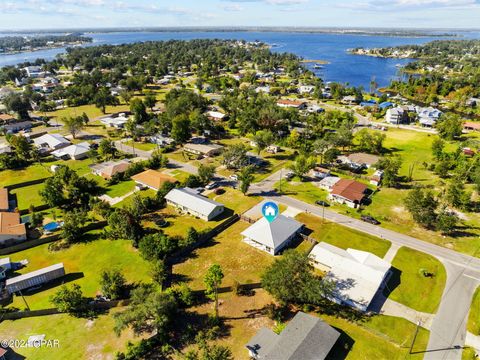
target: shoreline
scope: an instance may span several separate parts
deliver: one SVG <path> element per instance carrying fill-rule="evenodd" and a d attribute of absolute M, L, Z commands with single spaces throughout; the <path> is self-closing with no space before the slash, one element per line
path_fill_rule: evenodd
<path fill-rule="evenodd" d="M 58 46 L 47 46 L 38 48 L 30 49 L 15 50 L 3 52 L 0 52 L 0 56 L 5 55 L 5 56 L 22 54 L 23 53 L 34 53 L 34 52 L 50 50 L 59 49 L 70 47 L 82 46 L 83 45 L 91 43 L 92 42 L 83 42 L 79 43 L 77 42 L 75 43 L 58 44 Z"/>

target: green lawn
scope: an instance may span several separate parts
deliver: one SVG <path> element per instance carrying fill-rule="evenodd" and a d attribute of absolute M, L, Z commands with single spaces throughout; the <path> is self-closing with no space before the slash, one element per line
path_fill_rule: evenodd
<path fill-rule="evenodd" d="M 354 360 L 387 359 L 422 359 L 428 342 L 429 335 L 429 331 L 422 328 L 419 331 L 413 349 L 413 354 L 409 354 L 409 350 L 416 329 L 416 325 L 406 320 L 401 318 L 379 315 L 372 318 L 362 323 L 356 323 L 348 321 L 339 317 L 320 315 L 324 320 L 332 326 L 341 330 L 344 334 L 340 339 L 350 339 L 351 346 L 345 359 Z M 344 359 L 341 355 L 345 353 L 341 348 L 334 348 L 333 358 Z"/>
<path fill-rule="evenodd" d="M 446 281 L 446 272 L 440 261 L 430 255 L 405 247 L 401 247 L 398 251 L 392 263 L 394 272 L 386 287 L 385 292 L 390 292 L 389 298 L 421 312 L 435 313 L 439 305 Z M 433 274 L 433 277 L 425 277 L 420 271 L 425 270 Z"/>
<path fill-rule="evenodd" d="M 47 244 L 16 253 L 10 256 L 13 261 L 28 260 L 30 264 L 17 273 L 27 273 L 56 263 L 63 262 L 67 274 L 66 278 L 70 283 L 75 282 L 81 286 L 85 296 L 94 296 L 100 289 L 99 283 L 101 270 L 115 268 L 121 269 L 128 282 L 148 281 L 149 277 L 149 264 L 141 258 L 137 250 L 133 249 L 130 242 L 121 240 L 112 241 L 108 240 L 95 240 L 90 242 L 73 245 L 68 249 L 55 252 L 49 252 Z M 61 283 L 56 283 L 52 286 L 32 293 L 23 293 L 31 309 L 52 308 L 49 298 L 58 290 Z M 12 305 L 22 309 L 26 307 L 21 298 L 15 297 Z"/>
<path fill-rule="evenodd" d="M 35 206 L 39 206 L 45 204 L 39 193 L 39 191 L 44 188 L 44 184 L 38 184 L 16 189 L 9 192 L 12 194 L 16 194 L 17 198 L 17 206 L 19 210 L 29 209 L 31 205 Z"/>
<path fill-rule="evenodd" d="M 108 186 L 107 188 L 106 195 L 107 195 L 113 198 L 123 196 L 130 192 L 134 190 L 135 186 L 135 182 L 132 180 L 125 180 L 127 181 L 122 181 L 114 185 Z"/>
<path fill-rule="evenodd" d="M 86 113 L 90 120 L 105 115 L 94 105 L 84 105 L 76 107 L 68 107 L 64 109 L 56 110 L 57 111 L 47 113 L 47 116 L 60 118 L 63 117 L 79 116 Z M 107 106 L 106 110 L 106 114 L 108 114 L 125 111 L 129 111 L 129 105 L 120 105 L 118 106 Z M 43 113 L 39 113 L 37 114 L 43 116 Z"/>
<path fill-rule="evenodd" d="M 135 147 L 135 149 L 137 149 L 145 151 L 152 151 L 158 148 L 158 145 L 151 143 L 136 142 L 130 141 L 128 141 L 124 143 L 125 145 Z"/>
<path fill-rule="evenodd" d="M 47 340 L 58 340 L 59 347 L 24 348 L 16 349 L 16 354 L 22 355 L 18 359 L 48 359 L 67 360 L 90 359 L 113 359 L 116 352 L 125 350 L 127 341 L 135 339 L 131 330 L 125 330 L 119 338 L 113 332 L 114 320 L 111 314 L 117 310 L 111 310 L 109 314 L 101 315 L 97 318 L 92 320 L 77 318 L 64 314 L 28 318 L 12 321 L 4 321 L 0 323 L 0 338 L 25 341 L 32 335 L 45 334 Z M 17 359 L 15 356 L 8 359 Z"/>
<path fill-rule="evenodd" d="M 475 292 L 473 296 L 472 303 L 470 309 L 467 326 L 467 330 L 470 332 L 475 335 L 480 335 L 480 287 L 478 287 Z"/>
<path fill-rule="evenodd" d="M 343 226 L 329 222 L 324 222 L 319 217 L 309 214 L 301 213 L 296 216 L 296 219 L 306 225 L 308 229 L 313 231 L 311 236 L 320 242 L 325 242 L 343 249 L 351 248 L 370 252 L 382 258 L 384 257 L 391 245 L 389 241 L 372 236 Z"/>
<path fill-rule="evenodd" d="M 240 191 L 230 188 L 224 186 L 225 193 L 220 195 L 216 195 L 212 192 L 208 197 L 218 202 L 224 204 L 228 208 L 232 209 L 235 213 L 240 214 L 248 210 L 260 202 L 261 198 L 257 196 L 247 196 L 243 195 Z"/>

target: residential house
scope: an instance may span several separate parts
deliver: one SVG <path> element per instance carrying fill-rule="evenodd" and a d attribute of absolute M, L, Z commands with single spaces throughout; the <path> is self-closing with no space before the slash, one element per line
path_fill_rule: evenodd
<path fill-rule="evenodd" d="M 394 107 L 396 108 L 390 108 L 386 111 L 385 120 L 388 123 L 398 125 L 398 124 L 402 124 L 408 122 L 408 114 L 403 108 L 399 107 Z"/>
<path fill-rule="evenodd" d="M 374 185 L 375 186 L 379 186 L 381 183 L 383 176 L 384 172 L 381 170 L 376 170 L 370 179 L 370 184 Z"/>
<path fill-rule="evenodd" d="M 391 108 L 395 105 L 392 102 L 386 101 L 381 103 L 377 106 L 382 110 L 387 109 L 390 108 Z"/>
<path fill-rule="evenodd" d="M 11 204 L 9 198 L 9 193 L 8 188 L 0 188 L 0 212 L 6 212 L 10 211 L 11 207 Z"/>
<path fill-rule="evenodd" d="M 190 188 L 177 188 L 172 190 L 164 197 L 168 204 L 173 206 L 181 211 L 200 218 L 206 221 L 209 221 L 215 218 L 224 212 L 224 205 L 198 194 L 198 192 Z"/>
<path fill-rule="evenodd" d="M 352 95 L 348 95 L 343 97 L 341 103 L 347 105 L 354 105 L 358 104 L 357 98 L 356 97 Z"/>
<path fill-rule="evenodd" d="M 51 134 L 47 133 L 47 134 L 41 136 L 37 138 L 33 139 L 34 144 L 41 150 L 51 151 L 59 149 L 66 147 L 70 145 L 70 141 L 58 134 Z"/>
<path fill-rule="evenodd" d="M 299 110 L 303 110 L 306 109 L 307 105 L 308 104 L 304 101 L 296 100 L 285 99 L 281 99 L 277 101 L 277 106 L 287 108 L 294 108 Z"/>
<path fill-rule="evenodd" d="M 282 215 L 278 215 L 271 223 L 264 217 L 263 217 L 241 233 L 244 242 L 256 248 L 266 252 L 272 255 L 276 255 L 293 241 L 299 232 L 303 229 L 304 225 L 301 223 L 289 217 Z"/>
<path fill-rule="evenodd" d="M 316 166 L 318 167 L 315 167 L 309 171 L 309 176 L 313 177 L 320 180 L 330 176 L 330 170 L 325 168 L 320 167 Z"/>
<path fill-rule="evenodd" d="M 13 121 L 3 126 L 5 132 L 10 133 L 15 133 L 19 131 L 30 129 L 32 128 L 32 122 L 30 121 Z"/>
<path fill-rule="evenodd" d="M 10 245 L 27 239 L 26 230 L 25 224 L 21 224 L 19 213 L 11 212 L 0 212 L 0 245 Z"/>
<path fill-rule="evenodd" d="M 310 254 L 313 265 L 323 271 L 327 272 L 326 278 L 335 281 L 336 287 L 330 299 L 340 304 L 344 304 L 355 308 L 362 311 L 366 311 L 377 293 L 382 290 L 390 275 L 391 264 L 377 256 L 371 253 L 349 248 L 345 250 L 321 241 L 320 243 L 314 246 Z"/>
<path fill-rule="evenodd" d="M 10 124 L 8 123 L 16 122 L 17 120 L 16 118 L 11 115 L 7 114 L 0 114 L 0 123 L 3 125 Z"/>
<path fill-rule="evenodd" d="M 315 90 L 315 86 L 309 85 L 301 85 L 303 86 L 299 86 L 298 90 L 300 94 L 312 94 Z"/>
<path fill-rule="evenodd" d="M 208 111 L 206 114 L 206 115 L 210 120 L 215 121 L 221 121 L 226 120 L 227 116 L 227 115 L 218 111 Z"/>
<path fill-rule="evenodd" d="M 201 155 L 209 157 L 215 156 L 221 153 L 223 146 L 218 144 L 211 143 L 207 144 L 202 144 L 188 143 L 184 145 L 184 150 L 191 153 L 199 155 Z"/>
<path fill-rule="evenodd" d="M 152 169 L 148 169 L 144 171 L 131 177 L 135 182 L 140 189 L 147 188 L 157 191 L 161 188 L 163 184 L 167 182 L 174 183 L 178 182 L 178 180 L 168 175 Z"/>
<path fill-rule="evenodd" d="M 466 121 L 465 123 L 464 121 L 463 127 L 465 131 L 480 131 L 480 122 L 478 122 Z"/>
<path fill-rule="evenodd" d="M 251 358 L 257 360 L 322 360 L 327 358 L 340 337 L 340 333 L 335 329 L 318 317 L 301 312 L 298 312 L 289 322 L 279 335 L 268 328 L 262 327 L 250 341 L 245 345 Z"/>
<path fill-rule="evenodd" d="M 0 154 L 7 154 L 12 152 L 11 146 L 9 144 L 5 143 L 0 143 Z"/>
<path fill-rule="evenodd" d="M 340 179 L 332 188 L 331 192 L 328 197 L 331 200 L 339 203 L 344 204 L 352 208 L 355 208 L 359 206 L 363 200 L 366 194 L 367 187 L 365 184 L 352 180 L 344 179 Z"/>
<path fill-rule="evenodd" d="M 48 73 L 42 70 L 43 69 L 39 66 L 28 66 L 26 67 L 25 67 L 21 70 L 24 70 L 28 78 L 36 78 L 45 77 Z"/>
<path fill-rule="evenodd" d="M 53 265 L 37 270 L 24 274 L 6 280 L 6 287 L 7 291 L 11 294 L 33 287 L 39 286 L 59 278 L 65 275 L 65 271 L 63 263 L 60 263 Z"/>
<path fill-rule="evenodd" d="M 90 151 L 90 144 L 87 142 L 81 142 L 83 143 L 69 145 L 69 146 L 53 151 L 52 154 L 55 157 L 59 159 L 66 159 L 79 160 L 87 158 Z"/>
<path fill-rule="evenodd" d="M 125 124 L 128 122 L 129 118 L 125 113 L 118 113 L 120 114 L 115 114 L 110 116 L 102 117 L 100 120 L 100 122 L 109 127 L 120 129 L 124 128 Z"/>
<path fill-rule="evenodd" d="M 360 106 L 365 107 L 372 107 L 377 106 L 377 101 L 372 99 L 369 100 L 360 102 Z"/>
<path fill-rule="evenodd" d="M 353 153 L 347 156 L 347 158 L 350 165 L 353 165 L 353 167 L 364 167 L 369 168 L 375 165 L 380 160 L 380 156 L 364 153 Z"/>
<path fill-rule="evenodd" d="M 110 179 L 117 174 L 123 173 L 130 167 L 131 163 L 127 160 L 121 160 L 117 161 L 107 161 L 102 163 L 91 165 L 90 166 L 93 174 L 100 176 L 106 179 Z"/>
<path fill-rule="evenodd" d="M 264 93 L 269 94 L 271 90 L 270 87 L 271 86 L 259 86 L 261 87 L 257 87 L 255 90 L 256 93 Z"/>
<path fill-rule="evenodd" d="M 156 134 L 158 135 L 152 136 L 148 139 L 151 143 L 156 144 L 160 146 L 164 146 L 172 144 L 176 141 L 175 140 L 169 137 L 164 136 L 160 134 Z"/>
<path fill-rule="evenodd" d="M 330 192 L 332 191 L 334 185 L 339 181 L 340 181 L 340 178 L 335 176 L 326 176 L 328 177 L 323 178 L 320 182 L 316 183 L 318 187 L 327 191 Z"/>
<path fill-rule="evenodd" d="M 266 148 L 266 152 L 273 154 L 275 154 L 279 152 L 280 151 L 280 147 L 276 145 L 270 145 Z"/>
<path fill-rule="evenodd" d="M 419 122 L 421 125 L 428 127 L 433 127 L 439 119 L 443 113 L 439 110 L 435 108 L 431 107 L 427 107 L 429 108 L 419 108 L 417 109 Z"/>

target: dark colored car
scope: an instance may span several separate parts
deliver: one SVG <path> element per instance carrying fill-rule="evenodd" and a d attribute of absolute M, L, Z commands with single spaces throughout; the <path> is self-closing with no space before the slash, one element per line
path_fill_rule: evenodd
<path fill-rule="evenodd" d="M 319 200 L 315 202 L 317 205 L 325 207 L 329 207 L 330 205 L 330 204 L 324 201 Z"/>
<path fill-rule="evenodd" d="M 214 190 L 214 194 L 216 195 L 220 195 L 225 193 L 225 190 L 222 188 L 218 188 Z"/>
<path fill-rule="evenodd" d="M 370 216 L 364 215 L 362 215 L 361 218 L 362 221 L 375 225 L 379 225 L 380 223 L 379 221 L 374 218 Z"/>

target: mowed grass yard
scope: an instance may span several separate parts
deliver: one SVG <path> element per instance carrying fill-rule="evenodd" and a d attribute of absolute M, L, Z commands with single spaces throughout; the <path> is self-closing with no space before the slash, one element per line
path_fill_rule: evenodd
<path fill-rule="evenodd" d="M 17 356 L 13 355 L 7 359 L 43 359 L 70 360 L 87 359 L 110 360 L 114 358 L 115 352 L 126 350 L 126 343 L 130 340 L 134 342 L 138 341 L 131 330 L 125 330 L 119 338 L 113 333 L 114 321 L 112 314 L 120 310 L 114 309 L 108 313 L 92 320 L 81 318 L 77 318 L 63 314 L 26 318 L 13 321 L 6 320 L 0 323 L 0 338 L 7 340 L 17 340 L 26 341 L 30 335 L 46 334 L 46 341 L 58 339 L 59 347 L 24 348 L 14 349 Z"/>
<path fill-rule="evenodd" d="M 467 328 L 468 331 L 475 335 L 480 335 L 480 287 L 478 287 L 475 292 L 473 296 L 468 319 Z"/>
<path fill-rule="evenodd" d="M 66 281 L 68 284 L 75 283 L 79 284 L 82 288 L 84 295 L 89 297 L 94 296 L 100 291 L 100 275 L 103 270 L 115 268 L 121 270 L 128 282 L 133 283 L 143 281 L 150 281 L 149 273 L 150 269 L 149 265 L 131 245 L 130 241 L 118 240 L 95 240 L 95 241 L 73 245 L 68 249 L 52 252 L 48 250 L 48 244 L 42 245 L 10 255 L 12 261 L 28 260 L 29 264 L 17 273 L 23 274 L 61 262 L 65 265 L 66 276 L 49 286 L 30 293 L 24 293 L 25 298 L 32 310 L 38 309 L 51 308 L 50 298 L 59 288 L 62 282 Z M 25 305 L 20 297 L 15 297 L 11 305 L 23 309 Z"/>
<path fill-rule="evenodd" d="M 418 311 L 429 313 L 435 313 L 439 305 L 445 285 L 446 279 L 446 272 L 444 267 L 439 260 L 430 255 L 405 247 L 401 247 L 392 262 L 393 274 L 384 290 L 384 292 L 389 298 Z M 427 277 L 422 274 L 424 270 L 432 274 L 432 277 Z"/>
<path fill-rule="evenodd" d="M 351 248 L 370 252 L 382 258 L 384 257 L 391 245 L 389 241 L 372 236 L 331 222 L 323 221 L 319 217 L 309 214 L 301 213 L 296 216 L 297 220 L 305 225 L 308 229 L 314 231 L 309 235 L 314 238 L 319 242 L 325 242 L 343 249 Z"/>

